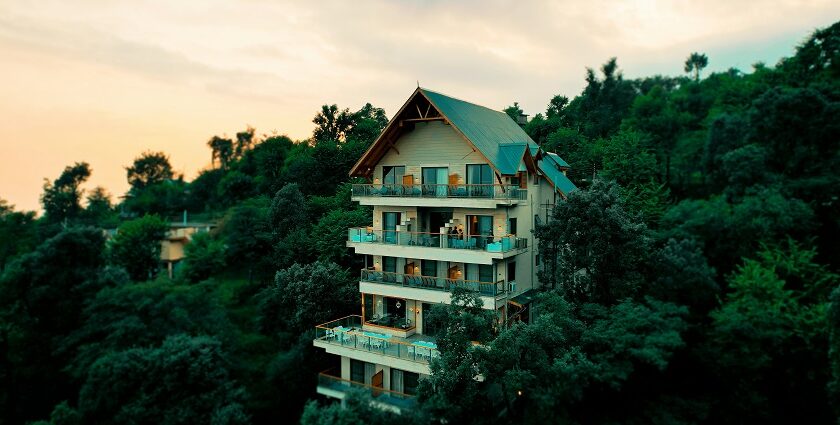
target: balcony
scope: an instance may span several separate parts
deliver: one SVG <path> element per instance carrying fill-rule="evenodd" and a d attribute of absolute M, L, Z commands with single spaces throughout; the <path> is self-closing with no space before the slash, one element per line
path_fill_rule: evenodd
<path fill-rule="evenodd" d="M 331 375 L 327 372 L 321 372 L 318 377 L 318 393 L 324 395 L 340 399 L 344 399 L 348 390 L 357 389 L 370 393 L 376 403 L 381 403 L 385 405 L 383 407 L 395 409 L 399 412 L 412 409 L 416 406 L 416 400 L 415 396 L 410 395 L 394 391 L 387 390 L 362 383 L 344 379 Z"/>
<path fill-rule="evenodd" d="M 492 259 L 501 259 L 509 257 L 528 248 L 528 239 L 509 235 L 499 237 L 489 236 L 468 235 L 463 238 L 449 234 L 418 232 L 395 231 L 389 230 L 384 231 L 374 230 L 370 227 L 348 229 L 348 246 L 356 248 L 358 254 L 380 255 L 427 259 L 445 261 L 456 261 L 481 264 L 492 264 Z M 453 253 L 462 253 L 454 256 Z"/>
<path fill-rule="evenodd" d="M 352 315 L 316 326 L 314 345 L 324 348 L 331 353 L 362 359 L 366 358 L 365 354 L 369 353 L 394 359 L 392 366 L 417 373 L 430 374 L 428 365 L 432 358 L 438 358 L 440 354 L 432 338 L 422 335 L 415 335 L 405 338 L 369 331 L 364 328 L 362 316 Z M 381 364 L 388 364 L 380 360 L 376 360 Z"/>
<path fill-rule="evenodd" d="M 379 271 L 372 269 L 362 269 L 360 279 L 364 281 L 394 286 L 423 289 L 435 291 L 450 292 L 456 287 L 476 292 L 480 295 L 485 296 L 494 297 L 498 295 L 504 295 L 506 291 L 506 284 L 503 280 L 495 282 L 487 282 L 459 279 L 454 279 L 397 273 Z"/>
<path fill-rule="evenodd" d="M 478 184 L 353 184 L 351 190 L 351 194 L 354 199 L 366 205 L 384 205 L 393 204 L 396 198 L 400 198 L 399 203 L 405 205 L 429 206 L 434 207 L 452 205 L 451 199 L 459 199 L 459 205 L 466 207 L 493 208 L 498 204 L 510 204 L 527 199 L 527 189 L 523 189 L 516 185 Z"/>

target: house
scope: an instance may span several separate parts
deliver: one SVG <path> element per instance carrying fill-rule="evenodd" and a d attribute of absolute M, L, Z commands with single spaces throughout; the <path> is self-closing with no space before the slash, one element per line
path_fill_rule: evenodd
<path fill-rule="evenodd" d="M 184 222 L 171 222 L 170 226 L 161 242 L 161 246 L 160 259 L 163 266 L 166 267 L 168 278 L 173 278 L 180 262 L 185 256 L 185 247 L 192 239 L 193 235 L 203 232 L 208 232 L 216 227 L 215 223 L 206 222 L 190 222 L 186 221 L 186 212 Z"/>
<path fill-rule="evenodd" d="M 485 308 L 496 312 L 500 324 L 512 320 L 529 320 L 532 290 L 538 288 L 537 272 L 540 262 L 532 230 L 538 222 L 546 220 L 554 205 L 576 189 L 564 172 L 570 167 L 557 155 L 543 152 L 509 115 L 423 88 L 417 88 L 350 172 L 350 176 L 366 178 L 369 183 L 352 185 L 352 201 L 374 207 L 370 226 L 348 229 L 347 245 L 366 258 L 366 267 L 359 272 L 359 314 L 317 325 L 314 345 L 336 356 L 335 368 L 319 375 L 318 393 L 342 400 L 348 388 L 357 387 L 371 391 L 377 403 L 396 412 L 411 408 L 419 381 L 430 374 L 429 362 L 439 355 L 434 338 L 436 331 L 425 319 L 433 304 L 449 303 L 452 289 L 458 287 L 477 292 Z"/>

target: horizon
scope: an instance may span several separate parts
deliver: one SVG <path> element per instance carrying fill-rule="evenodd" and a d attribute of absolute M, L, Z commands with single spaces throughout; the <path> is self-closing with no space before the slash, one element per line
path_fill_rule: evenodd
<path fill-rule="evenodd" d="M 573 99 L 583 89 L 585 68 L 596 68 L 614 56 L 626 78 L 681 75 L 684 59 L 694 50 L 709 55 L 709 65 L 704 75 L 735 67 L 747 73 L 757 61 L 771 65 L 794 52 L 796 46 L 818 28 L 828 26 L 840 10 L 840 4 L 821 1 L 762 8 L 760 4 L 716 2 L 701 5 L 657 5 L 653 2 L 613 8 L 609 15 L 591 13 L 600 4 L 534 7 L 511 10 L 496 1 L 476 11 L 476 3 L 415 5 L 372 2 L 350 5 L 336 3 L 324 8 L 256 2 L 245 13 L 220 0 L 208 11 L 201 2 L 177 4 L 165 10 L 155 3 L 66 5 L 59 2 L 0 6 L 0 51 L 9 63 L 3 70 L 0 133 L 0 197 L 19 210 L 42 210 L 39 201 L 44 179 L 54 180 L 67 165 L 86 160 L 94 171 L 84 188 L 105 187 L 115 201 L 128 189 L 124 168 L 143 151 L 164 151 L 177 171 L 189 181 L 210 164 L 210 150 L 205 143 L 214 135 L 231 135 L 252 125 L 258 135 L 278 133 L 300 141 L 312 133 L 312 118 L 324 103 L 355 110 L 367 103 L 384 108 L 390 119 L 410 91 L 418 84 L 497 110 L 517 102 L 531 116 L 543 112 L 551 96 L 558 93 Z M 408 12 L 419 18 L 398 22 Z"/>

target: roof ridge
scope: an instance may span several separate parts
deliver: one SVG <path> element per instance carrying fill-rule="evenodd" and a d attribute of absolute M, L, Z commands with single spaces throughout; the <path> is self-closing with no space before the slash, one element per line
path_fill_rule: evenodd
<path fill-rule="evenodd" d="M 424 87 L 419 87 L 421 91 L 426 91 L 434 93 L 438 95 L 444 96 L 454 100 L 478 107 L 497 113 L 507 115 L 505 112 L 498 110 L 493 109 L 486 106 L 475 103 L 458 98 L 441 92 L 437 91 Z"/>

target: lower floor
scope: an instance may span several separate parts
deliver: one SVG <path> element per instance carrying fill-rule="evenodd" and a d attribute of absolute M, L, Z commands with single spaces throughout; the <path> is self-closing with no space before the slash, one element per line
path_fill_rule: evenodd
<path fill-rule="evenodd" d="M 319 374 L 318 387 L 318 393 L 328 397 L 343 400 L 350 389 L 361 389 L 369 392 L 374 400 L 385 408 L 400 412 L 410 409 L 414 406 L 419 384 L 427 375 L 399 369 L 385 365 L 372 363 L 340 356 L 340 366 L 328 370 Z"/>

